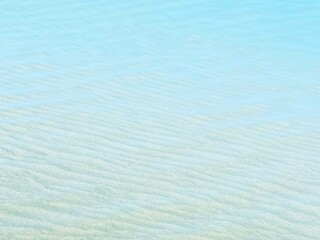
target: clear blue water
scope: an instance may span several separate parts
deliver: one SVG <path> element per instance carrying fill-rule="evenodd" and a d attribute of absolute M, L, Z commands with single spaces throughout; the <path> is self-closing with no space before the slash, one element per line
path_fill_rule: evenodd
<path fill-rule="evenodd" d="M 320 74 L 319 67 L 320 45 L 320 1 L 215 1 L 203 0 L 151 1 L 147 0 L 115 1 L 78 0 L 30 1 L 4 0 L 0 4 L 0 239 L 252 239 L 320 239 Z"/>

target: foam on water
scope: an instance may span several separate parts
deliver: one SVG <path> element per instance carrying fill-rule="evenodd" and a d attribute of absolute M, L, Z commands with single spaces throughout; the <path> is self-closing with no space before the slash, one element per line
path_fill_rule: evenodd
<path fill-rule="evenodd" d="M 313 1 L 216 1 L 197 0 L 157 1 L 141 0 L 125 1 L 79 0 L 29 1 L 5 0 L 0 3 L 0 239 L 254 239 L 320 239 L 320 99 L 319 67 L 320 45 L 320 3 Z"/>

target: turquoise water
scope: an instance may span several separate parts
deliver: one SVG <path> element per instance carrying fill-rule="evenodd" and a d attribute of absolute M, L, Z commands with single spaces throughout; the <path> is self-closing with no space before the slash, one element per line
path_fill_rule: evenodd
<path fill-rule="evenodd" d="M 79 0 L 29 1 L 5 0 L 0 3 L 0 239 L 49 239 L 171 239 L 320 239 L 320 72 L 319 67 L 320 45 L 320 1 L 281 1 L 137 0 L 125 1 Z"/>

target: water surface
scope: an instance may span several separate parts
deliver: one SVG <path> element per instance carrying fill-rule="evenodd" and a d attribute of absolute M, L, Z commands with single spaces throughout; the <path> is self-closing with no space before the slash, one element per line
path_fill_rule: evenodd
<path fill-rule="evenodd" d="M 27 1 L 5 0 L 0 3 L 0 239 L 20 240 L 82 239 L 320 239 L 320 74 L 319 67 L 320 45 L 320 3 L 316 1 L 248 1 L 170 0 L 156 1 L 142 0 L 122 1 L 82 0 Z"/>

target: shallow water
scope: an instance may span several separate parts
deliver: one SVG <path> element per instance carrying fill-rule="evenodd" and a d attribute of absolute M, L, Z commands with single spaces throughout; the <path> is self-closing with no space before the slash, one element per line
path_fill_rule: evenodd
<path fill-rule="evenodd" d="M 123 1 L 81 0 L 29 1 L 5 0 L 0 3 L 0 239 L 263 239 L 320 239 L 320 72 L 319 67 L 320 45 L 320 3 L 316 1 L 223 1 L 195 0 L 159 1 L 141 0 Z"/>

